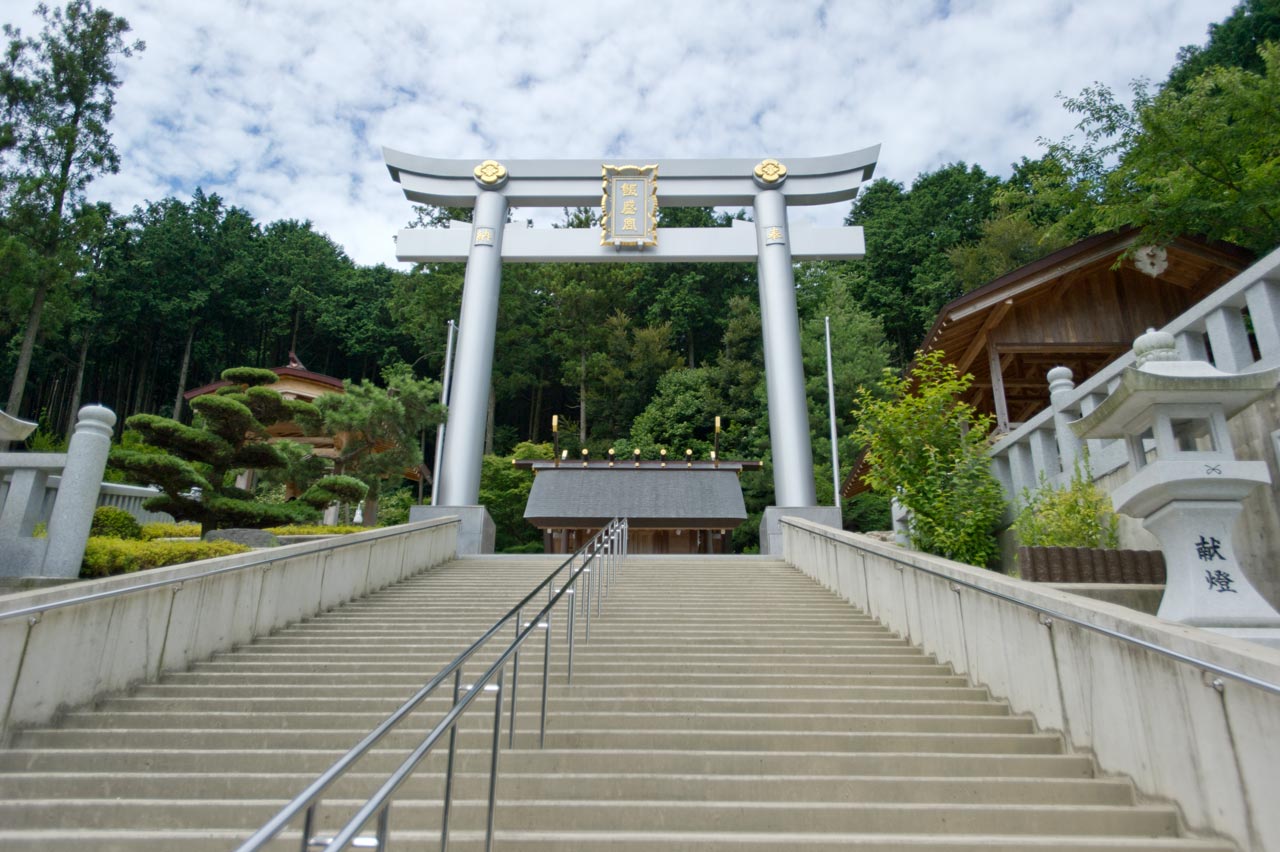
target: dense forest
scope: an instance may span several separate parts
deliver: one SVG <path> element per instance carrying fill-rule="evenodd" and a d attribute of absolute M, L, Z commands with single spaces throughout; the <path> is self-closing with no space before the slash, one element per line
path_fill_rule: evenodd
<path fill-rule="evenodd" d="M 124 212 L 85 200 L 93 177 L 122 168 L 108 135 L 119 64 L 144 45 L 127 43 L 127 22 L 83 0 L 45 13 L 45 32 L 27 37 L 6 26 L 9 42 L 0 75 L 0 375 L 11 377 L 6 412 L 40 421 L 44 434 L 65 434 L 79 404 L 99 401 L 122 416 L 151 413 L 190 419 L 181 395 L 233 366 L 280 366 L 293 354 L 310 370 L 354 381 L 378 380 L 388 366 L 409 365 L 419 377 L 441 377 L 447 323 L 458 315 L 464 268 L 453 263 L 406 269 L 360 266 L 306 220 L 257 221 L 232 200 L 196 189 L 190 197 L 167 197 Z M 827 439 L 823 318 L 830 316 L 840 433 L 849 434 L 854 390 L 907 363 L 942 304 L 1002 274 L 1093 233 L 1121 227 L 1141 227 L 1155 243 L 1186 232 L 1231 241 L 1261 253 L 1280 243 L 1280 0 L 1248 0 L 1210 30 L 1205 45 L 1185 47 L 1163 83 L 1136 81 L 1128 94 L 1094 86 L 1062 102 L 1079 120 L 1077 133 L 1030 152 L 1003 178 L 975 164 L 954 162 L 904 184 L 878 178 L 855 199 L 845 221 L 866 229 L 866 261 L 798 264 L 796 277 L 820 501 L 831 502 L 830 450 Z M 770 503 L 771 479 L 755 266 L 736 264 L 507 265 L 504 269 L 487 450 L 509 455 L 519 442 L 547 442 L 552 414 L 560 415 L 562 446 L 707 452 L 716 415 L 723 417 L 722 456 L 765 459 L 765 473 L 743 476 L 750 509 Z M 726 227 L 745 212 L 664 208 L 661 226 Z M 846 509 L 849 525 L 883 525 L 883 505 L 869 497 Z M 410 226 L 435 227 L 468 211 L 421 208 Z M 565 210 L 561 227 L 595 227 L 595 210 Z M 743 543 L 754 537 L 754 518 L 739 533 Z M 840 447 L 847 466 L 855 447 Z"/>

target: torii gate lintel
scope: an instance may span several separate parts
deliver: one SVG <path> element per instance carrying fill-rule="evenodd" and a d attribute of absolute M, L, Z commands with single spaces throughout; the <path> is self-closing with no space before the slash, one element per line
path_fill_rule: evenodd
<path fill-rule="evenodd" d="M 397 238 L 397 258 L 409 262 L 467 261 L 466 272 L 439 488 L 440 506 L 476 509 L 503 262 L 693 262 L 758 260 L 759 280 L 776 507 L 771 507 L 774 529 L 778 513 L 787 509 L 827 511 L 817 506 L 792 266 L 794 260 L 862 258 L 865 249 L 861 228 L 790 228 L 787 206 L 823 204 L 852 199 L 874 170 L 880 148 L 876 147 L 828 157 L 785 159 L 649 160 L 649 166 L 610 166 L 587 160 L 464 161 L 424 158 L 384 148 L 387 168 L 412 202 L 475 208 L 470 226 L 403 230 Z M 636 245 L 619 238 L 618 222 L 602 237 L 588 229 L 528 229 L 506 225 L 510 206 L 572 206 L 627 205 L 606 208 L 606 219 L 624 213 L 640 215 L 623 221 L 631 231 L 644 231 Z M 727 228 L 656 229 L 656 206 L 744 206 L 750 204 L 756 221 Z M 634 201 L 609 201 L 610 175 L 643 175 L 645 191 Z M 762 550 L 771 551 L 762 526 Z M 635 184 L 625 194 L 636 196 Z"/>

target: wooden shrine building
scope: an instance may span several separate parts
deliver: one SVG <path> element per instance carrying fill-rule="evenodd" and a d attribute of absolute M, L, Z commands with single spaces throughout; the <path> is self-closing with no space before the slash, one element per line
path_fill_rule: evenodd
<path fill-rule="evenodd" d="M 1049 405 L 1047 371 L 1058 365 L 1070 367 L 1077 385 L 1132 348 L 1133 340 L 1151 327 L 1162 327 L 1231 279 L 1254 260 L 1250 252 L 1230 244 L 1181 237 L 1164 247 L 1133 250 L 1141 235 L 1135 228 L 1098 234 L 1002 276 L 944 306 L 920 347 L 923 352 L 943 350 L 947 361 L 975 378 L 964 401 L 996 418 L 996 432 L 1007 432 Z M 846 498 L 863 491 L 861 455 L 840 490 Z"/>
<path fill-rule="evenodd" d="M 543 532 L 545 553 L 572 553 L 614 517 L 629 518 L 630 553 L 653 554 L 716 554 L 732 552 L 731 533 L 747 516 L 738 474 L 743 470 L 759 470 L 761 462 L 667 461 L 611 461 L 567 462 L 516 460 L 516 466 L 534 470 L 535 478 L 523 517 Z"/>

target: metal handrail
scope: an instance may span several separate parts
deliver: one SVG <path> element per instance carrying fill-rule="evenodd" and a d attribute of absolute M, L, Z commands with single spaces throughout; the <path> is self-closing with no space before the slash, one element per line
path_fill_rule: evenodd
<path fill-rule="evenodd" d="M 491 769 L 487 848 L 491 847 L 496 796 L 497 767 L 505 665 L 512 660 L 512 704 L 509 747 L 514 744 L 516 691 L 519 649 L 535 629 L 546 629 L 539 748 L 545 743 L 551 636 L 551 612 L 564 598 L 570 600 L 567 636 L 568 650 L 568 678 L 571 683 L 575 613 L 577 608 L 575 587 L 585 574 L 585 594 L 580 598 L 590 639 L 591 564 L 600 566 L 600 579 L 595 582 L 597 617 L 620 555 L 625 555 L 629 534 L 627 522 L 616 518 L 566 560 L 391 715 L 356 744 L 239 847 L 236 852 L 254 852 L 276 837 L 288 824 L 305 811 L 301 845 L 302 852 L 311 848 L 316 808 L 324 792 L 400 722 L 453 674 L 452 708 L 335 837 L 324 839 L 326 852 L 344 849 L 373 816 L 378 816 L 378 848 L 385 848 L 389 827 L 390 798 L 447 731 L 450 735 L 448 764 L 446 769 L 441 849 L 447 849 L 458 721 L 495 676 L 497 689 Z M 464 690 L 461 684 L 462 666 L 514 618 L 516 637 L 482 676 Z M 523 623 L 522 610 L 544 589 L 548 590 L 548 601 L 531 621 Z M 561 573 L 581 557 L 581 565 L 556 589 L 552 584 Z"/>
<path fill-rule="evenodd" d="M 975 590 L 998 599 L 1035 611 L 1051 621 L 1045 626 L 1051 626 L 1052 620 L 1059 620 L 1111 638 L 1120 640 L 1216 675 L 1220 675 L 1270 693 L 1280 695 L 1280 685 L 1245 674 L 1103 626 L 1097 625 L 1007 594 L 989 589 L 969 581 L 951 576 L 890 554 L 870 551 L 884 559 L 945 580 L 953 584 Z M 838 543 L 856 547 L 856 543 L 843 540 L 823 531 L 797 527 L 815 535 Z M 784 523 L 795 526 L 789 519 L 783 519 Z"/>
<path fill-rule="evenodd" d="M 183 584 L 222 574 L 283 560 L 306 554 L 276 554 L 201 572 L 128 586 L 35 605 L 0 613 L 0 620 L 24 616 L 39 615 L 49 611 L 152 589 Z M 385 529 L 369 530 L 383 535 L 350 534 L 365 537 L 356 539 L 345 536 L 326 547 L 317 548 L 316 552 L 323 552 L 349 546 L 364 544 L 393 535 L 402 535 L 404 531 Z M 456 519 L 441 518 L 430 520 L 432 526 L 461 523 Z"/>

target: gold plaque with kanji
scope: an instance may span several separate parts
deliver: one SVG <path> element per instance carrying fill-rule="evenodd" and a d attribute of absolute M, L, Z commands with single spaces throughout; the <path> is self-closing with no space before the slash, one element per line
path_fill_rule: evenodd
<path fill-rule="evenodd" d="M 658 165 L 633 166 L 602 165 L 602 221 L 601 244 L 619 247 L 657 246 L 657 175 Z"/>

